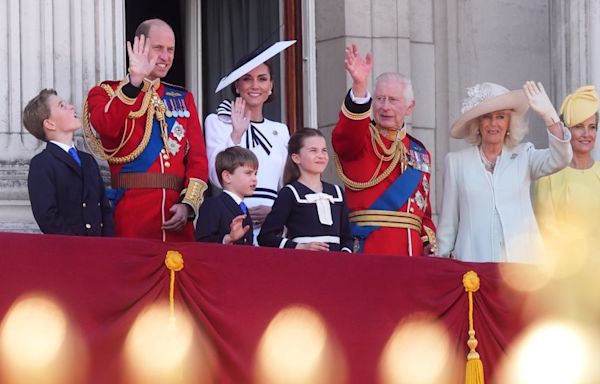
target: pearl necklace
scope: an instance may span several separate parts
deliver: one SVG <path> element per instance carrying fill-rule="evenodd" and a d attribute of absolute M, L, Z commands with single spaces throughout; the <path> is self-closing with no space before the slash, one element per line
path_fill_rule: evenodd
<path fill-rule="evenodd" d="M 485 167 L 492 173 L 494 172 L 494 168 L 495 168 L 498 157 L 497 157 L 495 161 L 491 162 L 493 161 L 488 160 L 483 151 L 482 147 L 480 145 L 479 150 L 480 157 Z"/>

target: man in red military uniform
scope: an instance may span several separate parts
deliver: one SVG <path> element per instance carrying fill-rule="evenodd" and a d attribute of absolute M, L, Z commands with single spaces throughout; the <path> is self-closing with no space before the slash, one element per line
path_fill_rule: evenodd
<path fill-rule="evenodd" d="M 204 141 L 193 95 L 183 88 L 161 82 L 172 66 L 175 47 L 175 36 L 170 26 L 159 18 L 143 21 L 138 27 L 133 44 L 127 42 L 129 61 L 129 75 L 122 81 L 106 81 L 90 90 L 84 109 L 85 137 L 94 152 L 109 161 L 115 206 L 114 214 L 117 235 L 125 237 L 155 238 L 164 241 L 194 241 L 193 218 L 201 204 L 206 185 L 208 167 Z M 91 129 L 97 130 L 101 141 L 96 140 Z"/>
<path fill-rule="evenodd" d="M 372 98 L 367 90 L 367 81 L 372 68 L 371 56 L 361 57 L 355 45 L 346 48 L 345 66 L 354 82 L 344 101 L 338 122 L 332 134 L 332 141 L 336 156 L 336 168 L 346 187 L 347 202 L 351 211 L 350 218 L 357 251 L 385 255 L 403 255 L 414 256 L 427 255 L 435 252 L 435 226 L 431 218 L 430 194 L 431 158 L 423 144 L 406 133 L 405 117 L 411 114 L 415 104 L 410 80 L 399 73 L 385 73 L 377 77 L 373 101 L 374 122 L 370 119 Z"/>

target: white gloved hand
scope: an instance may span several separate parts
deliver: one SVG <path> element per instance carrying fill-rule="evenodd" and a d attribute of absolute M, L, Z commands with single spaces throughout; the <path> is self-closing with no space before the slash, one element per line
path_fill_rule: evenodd
<path fill-rule="evenodd" d="M 536 83 L 532 81 L 528 81 L 523 85 L 523 89 L 529 101 L 530 107 L 543 118 L 546 126 L 551 126 L 560 121 L 559 117 L 546 92 L 543 86 L 540 82 Z"/>

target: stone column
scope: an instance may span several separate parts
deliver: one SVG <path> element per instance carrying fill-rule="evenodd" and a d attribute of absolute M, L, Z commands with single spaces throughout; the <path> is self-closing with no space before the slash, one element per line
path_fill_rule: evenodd
<path fill-rule="evenodd" d="M 592 22 L 590 11 L 591 4 L 599 2 L 596 0 L 550 0 L 550 9 L 551 56 L 552 98 L 558 105 L 566 95 L 582 85 L 587 84 L 591 79 L 592 68 L 591 63 L 592 40 L 590 27 L 598 22 Z"/>
<path fill-rule="evenodd" d="M 21 113 L 25 103 L 43 88 L 55 88 L 57 92 L 80 111 L 84 97 L 91 86 L 104 79 L 120 79 L 125 72 L 124 21 L 124 0 L 40 0 L 35 2 L 27 0 L 5 0 L 0 3 L 0 82 L 4 86 L 0 88 L 0 127 L 0 231 L 38 231 L 30 210 L 26 183 L 29 159 L 45 146 L 31 136 L 22 126 Z"/>
<path fill-rule="evenodd" d="M 600 93 L 600 26 L 598 22 L 600 18 L 600 0 L 550 0 L 550 11 L 552 87 L 552 97 L 558 109 L 565 96 L 583 85 L 594 85 Z M 600 137 L 597 137 L 596 145 L 593 154 L 595 159 L 600 159 Z"/>

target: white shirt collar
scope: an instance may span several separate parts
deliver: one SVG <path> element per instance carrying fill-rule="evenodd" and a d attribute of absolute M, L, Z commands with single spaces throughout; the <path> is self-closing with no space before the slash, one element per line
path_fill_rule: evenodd
<path fill-rule="evenodd" d="M 61 142 L 56 141 L 54 140 L 50 140 L 50 142 L 58 146 L 66 152 L 69 153 L 67 152 L 71 149 L 69 148 L 74 148 L 74 144 L 71 144 L 70 146 Z"/>
<path fill-rule="evenodd" d="M 238 205 L 242 202 L 242 199 L 236 194 L 232 192 L 227 190 L 223 190 L 223 192 L 228 194 Z"/>

